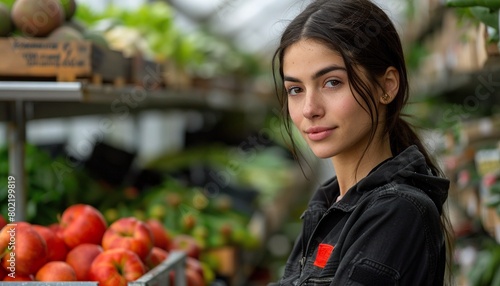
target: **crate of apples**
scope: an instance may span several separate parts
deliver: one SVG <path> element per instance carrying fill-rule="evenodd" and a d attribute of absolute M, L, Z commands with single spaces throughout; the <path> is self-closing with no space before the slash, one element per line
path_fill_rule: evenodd
<path fill-rule="evenodd" d="M 142 221 L 133 217 L 120 218 L 108 226 L 101 212 L 90 205 L 77 204 L 69 207 L 63 212 L 59 223 L 45 226 L 21 222 L 6 224 L 5 220 L 0 216 L 3 226 L 0 231 L 0 281 L 18 281 L 67 282 L 69 286 L 73 282 L 92 281 L 101 286 L 121 286 L 137 280 L 156 267 L 167 260 L 169 252 L 177 250 L 186 252 L 185 275 L 188 286 L 205 286 L 202 266 L 198 259 L 200 248 L 187 237 L 172 238 L 167 230 L 159 221 L 152 219 Z M 176 273 L 170 272 L 172 286 Z"/>

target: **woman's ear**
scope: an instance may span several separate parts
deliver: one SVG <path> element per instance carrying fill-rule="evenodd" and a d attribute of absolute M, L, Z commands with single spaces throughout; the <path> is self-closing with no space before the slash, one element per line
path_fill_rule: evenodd
<path fill-rule="evenodd" d="M 384 89 L 384 93 L 380 98 L 380 102 L 384 104 L 388 104 L 397 96 L 399 89 L 399 80 L 400 80 L 398 71 L 395 67 L 391 66 L 389 67 L 388 67 L 385 73 L 382 78 L 382 82 Z"/>

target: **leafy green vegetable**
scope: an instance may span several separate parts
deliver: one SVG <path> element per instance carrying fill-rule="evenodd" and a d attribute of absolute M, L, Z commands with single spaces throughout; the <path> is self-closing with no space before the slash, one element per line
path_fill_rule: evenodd
<path fill-rule="evenodd" d="M 488 8 L 479 6 L 474 6 L 476 7 L 470 7 L 469 9 L 472 15 L 479 20 L 483 22 L 490 27 L 498 29 L 499 27 L 499 10 L 492 10 Z"/>
<path fill-rule="evenodd" d="M 70 205 L 77 203 L 91 203 L 95 205 L 96 201 L 90 200 L 91 196 L 98 194 L 103 195 L 101 187 L 87 176 L 83 171 L 77 168 L 71 168 L 66 163 L 65 158 L 60 157 L 52 158 L 45 152 L 32 145 L 28 144 L 25 148 L 26 192 L 26 221 L 33 223 L 45 225 L 56 222 L 59 214 Z M 8 149 L 3 146 L 0 150 L 0 214 L 7 214 L 7 178 L 9 174 L 9 166 Z"/>

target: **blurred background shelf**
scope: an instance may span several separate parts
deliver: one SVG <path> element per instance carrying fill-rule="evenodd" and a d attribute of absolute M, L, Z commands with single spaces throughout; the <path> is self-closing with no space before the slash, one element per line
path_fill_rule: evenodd
<path fill-rule="evenodd" d="M 0 106 L 4 111 L 0 115 L 0 120 L 7 121 L 7 114 L 6 110 L 8 102 L 20 101 L 25 102 L 29 119 L 51 118 L 95 114 L 117 113 L 127 109 L 133 112 L 137 112 L 149 109 L 184 108 L 243 111 L 248 112 L 265 109 L 269 106 L 257 97 L 243 94 L 235 94 L 229 91 L 219 90 L 192 89 L 186 90 L 175 90 L 163 89 L 151 91 L 147 91 L 142 88 L 131 86 L 120 87 L 85 84 L 77 82 L 19 82 L 0 81 Z"/>

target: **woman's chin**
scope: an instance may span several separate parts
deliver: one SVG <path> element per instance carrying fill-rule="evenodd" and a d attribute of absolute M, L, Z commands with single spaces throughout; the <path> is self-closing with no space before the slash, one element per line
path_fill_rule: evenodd
<path fill-rule="evenodd" d="M 336 153 L 330 150 L 312 150 L 315 156 L 319 158 L 320 159 L 328 159 L 334 156 L 335 154 Z"/>

